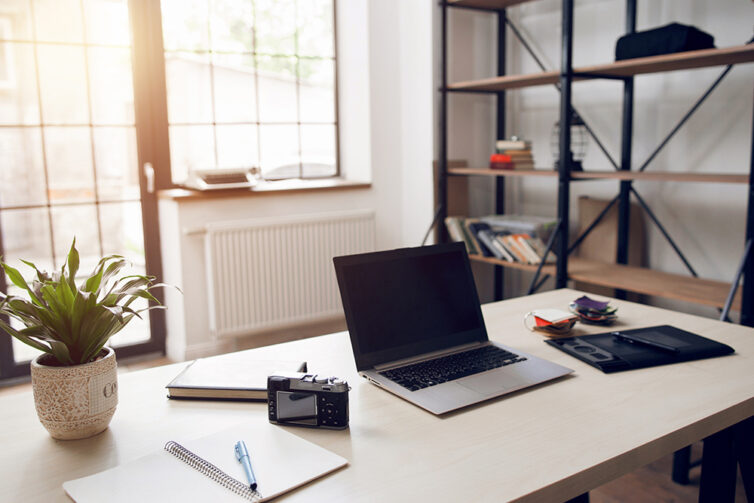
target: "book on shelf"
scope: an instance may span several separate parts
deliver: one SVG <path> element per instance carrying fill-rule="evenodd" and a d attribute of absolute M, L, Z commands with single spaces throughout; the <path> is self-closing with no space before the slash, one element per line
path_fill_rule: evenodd
<path fill-rule="evenodd" d="M 197 359 L 184 368 L 166 387 L 168 391 L 168 397 L 172 399 L 240 400 L 267 401 L 267 376 L 282 372 L 305 372 L 307 368 L 306 362 L 298 361 L 264 360 L 251 359 L 242 352 Z"/>
<path fill-rule="evenodd" d="M 446 217 L 448 232 L 453 240 L 465 242 L 469 254 L 496 258 L 504 261 L 528 264 L 539 264 L 545 254 L 546 246 L 536 231 L 522 232 L 521 228 L 552 231 L 550 224 L 555 225 L 548 218 L 513 215 L 490 215 L 482 218 Z M 550 250 L 546 263 L 553 263 L 556 255 Z"/>
<path fill-rule="evenodd" d="M 469 254 L 480 254 L 476 240 L 471 237 L 464 224 L 465 218 L 453 216 L 450 216 L 445 219 L 446 228 L 450 237 L 453 241 L 459 241 L 464 243 Z"/>
<path fill-rule="evenodd" d="M 506 234 L 506 231 L 494 231 L 490 229 L 485 230 L 480 230 L 478 234 L 479 239 L 490 251 L 495 258 L 508 261 L 515 261 L 515 259 L 500 241 L 499 238 Z"/>
<path fill-rule="evenodd" d="M 503 237 L 502 242 L 513 255 L 518 263 L 528 264 L 531 262 L 531 258 L 526 252 L 522 246 L 517 239 L 517 235 L 511 234 Z"/>
<path fill-rule="evenodd" d="M 530 140 L 521 140 L 515 137 L 510 138 L 512 139 L 496 140 L 496 148 L 498 151 L 507 150 L 520 150 L 531 149 L 532 145 Z"/>
<path fill-rule="evenodd" d="M 479 220 L 488 224 L 495 229 L 506 230 L 514 234 L 528 234 L 533 237 L 538 237 L 543 241 L 547 241 L 557 225 L 557 220 L 553 218 L 527 215 L 506 214 L 502 215 L 489 215 L 478 218 Z"/>
<path fill-rule="evenodd" d="M 488 257 L 493 257 L 495 256 L 494 252 L 483 243 L 479 237 L 479 232 L 492 230 L 490 225 L 475 218 L 467 218 L 464 223 L 465 227 L 472 238 L 476 240 L 477 245 L 479 249 L 479 254 Z"/>

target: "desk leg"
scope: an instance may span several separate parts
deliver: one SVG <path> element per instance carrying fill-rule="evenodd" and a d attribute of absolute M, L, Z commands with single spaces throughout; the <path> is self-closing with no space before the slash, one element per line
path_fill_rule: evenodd
<path fill-rule="evenodd" d="M 735 497 L 736 481 L 736 459 L 734 445 L 735 431 L 737 425 L 721 431 L 704 439 L 699 499 L 699 503 L 716 503 L 733 502 Z"/>
<path fill-rule="evenodd" d="M 689 471 L 691 467 L 691 446 L 688 446 L 675 452 L 673 457 L 672 474 L 672 479 L 675 483 L 683 485 L 688 485 L 690 481 L 689 478 Z"/>
<path fill-rule="evenodd" d="M 588 492 L 580 495 L 571 499 L 566 501 L 565 503 L 589 503 L 589 494 Z"/>
<path fill-rule="evenodd" d="M 754 416 L 735 426 L 735 448 L 742 477 L 747 500 L 754 502 Z"/>

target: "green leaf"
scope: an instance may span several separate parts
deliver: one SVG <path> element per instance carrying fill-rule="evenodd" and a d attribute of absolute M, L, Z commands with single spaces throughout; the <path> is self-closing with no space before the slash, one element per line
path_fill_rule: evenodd
<path fill-rule="evenodd" d="M 84 291 L 91 292 L 97 292 L 100 286 L 102 278 L 103 272 L 103 266 L 100 262 L 100 265 L 96 268 L 96 272 L 86 280 L 84 288 Z"/>
<path fill-rule="evenodd" d="M 18 270 L 8 265 L 9 264 L 2 263 L 1 265 L 5 272 L 14 284 L 19 287 L 25 290 L 30 294 L 30 298 L 36 303 L 41 304 L 40 300 L 28 285 Z"/>
<path fill-rule="evenodd" d="M 50 347 L 52 353 L 61 364 L 68 365 L 74 365 L 81 362 L 74 361 L 71 357 L 68 346 L 63 343 L 59 341 L 49 341 Z"/>
<path fill-rule="evenodd" d="M 32 339 L 28 336 L 18 331 L 13 328 L 7 323 L 0 319 L 0 327 L 4 330 L 9 334 L 14 337 L 18 340 L 36 349 L 47 353 L 51 352 L 50 348 Z"/>
<path fill-rule="evenodd" d="M 76 238 L 74 237 L 67 259 L 67 261 L 69 272 L 68 284 L 69 284 L 71 290 L 76 291 L 75 278 L 79 268 L 80 262 L 79 254 L 75 247 Z"/>
<path fill-rule="evenodd" d="M 72 308 L 74 300 L 74 294 L 70 287 L 69 283 L 65 281 L 61 281 L 58 285 L 56 289 L 56 295 L 58 299 L 65 308 L 67 312 L 70 312 Z"/>
<path fill-rule="evenodd" d="M 43 271 L 39 270 L 35 264 L 29 261 L 28 261 L 21 259 L 21 262 L 34 269 L 37 274 L 37 278 L 39 282 L 43 282 L 48 279 L 49 279 L 49 276 Z"/>
<path fill-rule="evenodd" d="M 124 267 L 130 263 L 126 259 L 122 258 L 115 261 L 110 264 L 105 271 L 102 278 L 102 286 L 106 285 L 112 277 L 116 274 Z"/>

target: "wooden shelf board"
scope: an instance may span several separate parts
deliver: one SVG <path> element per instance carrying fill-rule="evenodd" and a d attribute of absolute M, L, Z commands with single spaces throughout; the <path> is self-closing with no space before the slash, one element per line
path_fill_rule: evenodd
<path fill-rule="evenodd" d="M 557 172 L 553 170 L 539 169 L 517 170 L 478 168 L 453 168 L 448 170 L 448 173 L 452 175 L 467 175 L 502 176 L 532 176 L 557 177 Z"/>
<path fill-rule="evenodd" d="M 569 279 L 611 288 L 616 288 L 644 294 L 656 296 L 720 308 L 724 306 L 730 287 L 729 283 L 658 271 L 645 268 L 603 263 L 575 258 L 569 258 Z M 740 311 L 741 301 L 741 296 L 739 291 L 734 299 L 732 308 Z"/>
<path fill-rule="evenodd" d="M 626 171 L 615 171 L 595 172 L 584 171 L 580 172 L 572 172 L 570 176 L 574 179 L 606 179 L 629 180 L 664 181 L 720 183 L 749 184 L 749 176 L 746 174 L 729 174 L 707 173 L 673 172 L 648 172 Z"/>
<path fill-rule="evenodd" d="M 451 6 L 468 7 L 484 9 L 495 10 L 502 9 L 516 5 L 529 2 L 534 0 L 448 0 L 447 4 Z"/>
<path fill-rule="evenodd" d="M 448 85 L 448 90 L 459 91 L 477 91 L 494 92 L 509 89 L 529 87 L 551 84 L 556 84 L 560 79 L 558 71 L 551 71 L 537 74 L 514 75 L 469 81 L 460 82 Z"/>
<path fill-rule="evenodd" d="M 469 258 L 473 261 L 486 263 L 494 265 L 498 265 L 509 268 L 526 271 L 533 273 L 536 272 L 538 266 L 502 260 L 491 257 L 484 257 L 484 256 L 471 254 Z M 546 274 L 555 275 L 555 265 L 545 265 L 542 269 L 542 275 Z"/>
<path fill-rule="evenodd" d="M 733 64 L 754 62 L 754 44 L 717 49 L 708 49 L 626 60 L 605 64 L 574 68 L 574 73 L 581 73 L 600 74 L 610 76 L 627 76 Z M 455 83 L 448 86 L 448 89 L 456 91 L 476 91 L 495 92 L 509 89 L 559 83 L 560 76 L 558 71 L 550 71 L 536 74 L 515 75 Z M 583 80 L 587 77 L 574 76 L 574 80 Z"/>
<path fill-rule="evenodd" d="M 684 301 L 719 308 L 723 308 L 730 288 L 729 283 L 658 271 L 645 268 L 604 263 L 572 257 L 568 259 L 569 279 L 600 286 L 625 290 L 637 293 Z M 511 262 L 494 258 L 477 255 L 468 255 L 472 261 L 485 263 L 535 273 L 538 266 Z M 542 275 L 547 274 L 554 276 L 556 271 L 554 265 L 545 265 L 542 270 Z M 734 298 L 732 309 L 740 311 L 741 303 L 740 290 Z"/>

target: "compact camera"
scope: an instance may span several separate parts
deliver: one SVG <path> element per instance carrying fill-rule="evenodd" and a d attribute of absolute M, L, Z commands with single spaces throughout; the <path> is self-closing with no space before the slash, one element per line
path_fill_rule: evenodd
<path fill-rule="evenodd" d="M 268 377 L 267 387 L 268 393 L 268 415 L 270 422 L 278 424 L 335 429 L 343 429 L 348 427 L 349 416 L 348 411 L 348 383 L 344 380 L 333 377 L 321 377 L 315 374 L 303 373 L 286 373 Z"/>

